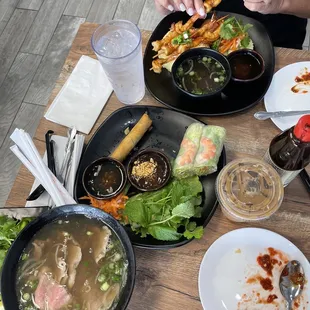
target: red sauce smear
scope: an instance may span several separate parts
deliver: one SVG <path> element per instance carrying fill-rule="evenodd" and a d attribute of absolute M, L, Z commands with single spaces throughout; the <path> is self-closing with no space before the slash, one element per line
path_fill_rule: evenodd
<path fill-rule="evenodd" d="M 307 68 L 305 68 L 305 72 L 299 76 L 296 76 L 295 78 L 295 82 L 298 84 L 291 88 L 291 91 L 295 93 L 300 93 L 304 94 L 309 92 L 308 91 L 302 88 L 302 85 L 310 85 L 310 73 Z M 300 87 L 301 86 L 301 89 Z"/>
<path fill-rule="evenodd" d="M 272 276 L 273 265 L 272 262 L 270 255 L 266 254 L 265 255 L 259 256 L 257 257 L 257 261 L 260 266 L 266 271 L 269 276 Z"/>
<path fill-rule="evenodd" d="M 295 78 L 295 82 L 300 83 L 310 82 L 310 72 L 307 71 L 307 68 L 306 71 L 306 72 L 300 76 L 298 76 Z"/>
<path fill-rule="evenodd" d="M 290 276 L 290 279 L 292 283 L 296 285 L 300 285 L 301 287 L 301 289 L 303 289 L 305 282 L 305 278 L 303 274 L 298 272 L 299 273 L 295 273 Z"/>
<path fill-rule="evenodd" d="M 278 299 L 277 295 L 273 294 L 274 295 L 269 295 L 267 299 L 267 303 L 271 303 L 276 299 Z"/>
<path fill-rule="evenodd" d="M 274 287 L 273 288 L 272 282 L 270 278 L 262 278 L 260 281 L 260 283 L 264 290 L 272 291 Z"/>

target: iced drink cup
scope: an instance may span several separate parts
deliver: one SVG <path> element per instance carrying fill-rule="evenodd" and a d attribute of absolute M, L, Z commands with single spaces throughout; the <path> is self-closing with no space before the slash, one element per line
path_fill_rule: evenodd
<path fill-rule="evenodd" d="M 142 52 L 141 33 L 137 26 L 128 21 L 122 20 L 115 20 L 106 23 L 98 27 L 92 36 L 91 43 L 99 61 L 101 64 L 108 78 L 111 83 L 117 97 L 123 104 L 134 104 L 138 102 L 144 97 L 145 93 Z"/>
<path fill-rule="evenodd" d="M 250 222 L 262 220 L 268 218 L 278 210 L 282 203 L 284 194 L 283 186 L 280 177 L 273 167 L 261 160 L 250 158 L 234 160 L 224 167 L 218 176 L 216 183 L 216 193 L 224 215 L 229 219 L 236 222 Z"/>

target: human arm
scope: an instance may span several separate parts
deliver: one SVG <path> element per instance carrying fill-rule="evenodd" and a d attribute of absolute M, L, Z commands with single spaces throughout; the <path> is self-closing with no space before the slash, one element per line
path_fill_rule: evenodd
<path fill-rule="evenodd" d="M 244 0 L 245 7 L 252 11 L 256 11 L 263 14 L 277 14 L 277 13 L 294 15 L 305 18 L 310 18 L 310 5 L 309 0 Z"/>

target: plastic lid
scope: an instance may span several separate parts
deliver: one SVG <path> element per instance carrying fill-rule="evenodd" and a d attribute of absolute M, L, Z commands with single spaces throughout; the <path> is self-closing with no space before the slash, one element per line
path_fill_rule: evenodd
<path fill-rule="evenodd" d="M 269 217 L 278 210 L 282 202 L 284 194 L 283 186 L 279 175 L 270 165 L 261 160 L 248 158 L 233 161 L 224 167 L 217 178 L 216 185 L 217 196 L 224 212 L 232 219 L 238 221 L 255 221 L 264 219 Z"/>
<path fill-rule="evenodd" d="M 305 115 L 301 117 L 298 122 L 294 128 L 294 134 L 296 138 L 303 142 L 310 142 L 310 115 Z"/>

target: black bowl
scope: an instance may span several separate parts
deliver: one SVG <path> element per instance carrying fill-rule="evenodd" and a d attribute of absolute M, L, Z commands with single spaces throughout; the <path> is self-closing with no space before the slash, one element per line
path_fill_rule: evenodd
<path fill-rule="evenodd" d="M 35 234 L 46 225 L 66 216 L 75 215 L 82 215 L 101 221 L 111 229 L 118 237 L 123 247 L 127 257 L 128 263 L 128 274 L 127 281 L 123 289 L 119 300 L 115 310 L 125 310 L 131 297 L 134 286 L 136 269 L 135 256 L 132 246 L 127 234 L 124 229 L 113 217 L 99 209 L 94 208 L 87 205 L 68 205 L 66 206 L 62 206 L 43 213 L 27 225 L 18 236 L 10 248 L 4 261 L 1 278 L 1 292 L 4 308 L 8 310 L 18 310 L 18 298 L 16 292 L 16 277 L 19 260 L 24 250 Z"/>
<path fill-rule="evenodd" d="M 174 84 L 178 90 L 187 95 L 194 98 L 206 98 L 215 96 L 221 94 L 222 90 L 226 87 L 229 82 L 231 78 L 231 70 L 229 62 L 225 56 L 214 50 L 207 48 L 195 48 L 188 50 L 181 54 L 175 61 L 172 67 L 172 76 Z M 193 94 L 185 90 L 178 85 L 176 75 L 178 67 L 187 59 L 192 58 L 198 56 L 207 57 L 211 57 L 221 63 L 225 70 L 227 75 L 226 79 L 222 86 L 215 91 L 210 93 L 201 95 Z"/>
<path fill-rule="evenodd" d="M 233 69 L 231 69 L 232 73 L 231 78 L 231 80 L 235 82 L 246 83 L 252 82 L 257 80 L 264 74 L 265 70 L 265 62 L 261 54 L 253 50 L 247 49 L 243 49 L 232 52 L 227 56 L 228 60 L 231 66 L 231 61 L 236 57 L 242 57 L 250 55 L 251 56 L 256 59 L 259 66 L 259 70 L 255 76 L 251 78 L 247 78 L 243 79 L 235 77 L 233 74 Z"/>
<path fill-rule="evenodd" d="M 110 199 L 116 196 L 122 192 L 126 184 L 127 180 L 127 175 L 126 170 L 123 164 L 117 160 L 114 159 L 110 157 L 103 157 L 96 160 L 89 165 L 85 170 L 83 174 L 82 181 L 83 186 L 88 195 L 89 195 L 99 200 Z M 109 194 L 105 195 L 97 195 L 98 191 L 93 189 L 90 185 L 89 187 L 88 181 L 92 178 L 95 167 L 99 165 L 104 163 L 105 162 L 110 162 L 112 163 L 118 168 L 122 175 L 122 179 L 117 190 Z"/>
<path fill-rule="evenodd" d="M 128 179 L 133 186 L 139 190 L 144 192 L 149 191 L 155 191 L 160 189 L 164 187 L 167 183 L 171 177 L 172 173 L 172 169 L 170 160 L 169 159 L 166 155 L 166 154 L 158 150 L 149 148 L 140 152 L 136 155 L 132 157 L 128 164 L 127 171 Z M 158 184 L 150 187 L 146 185 L 140 185 L 138 181 L 132 175 L 132 169 L 135 162 L 143 155 L 149 156 L 150 158 L 155 157 L 153 158 L 158 157 L 158 162 L 157 160 L 158 165 L 162 166 L 164 170 L 164 174 L 162 177 L 162 181 Z"/>

